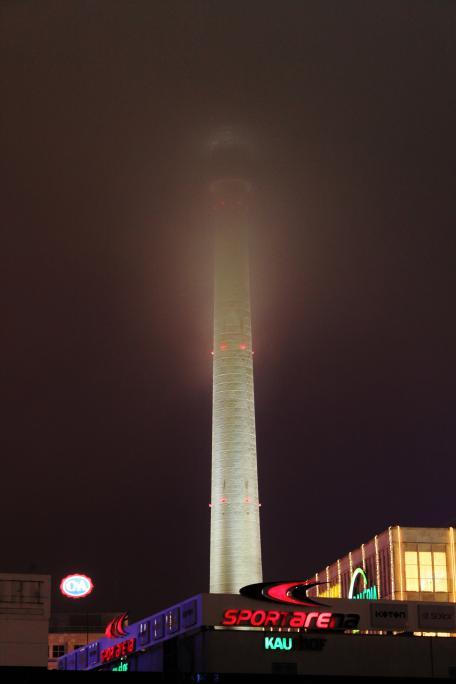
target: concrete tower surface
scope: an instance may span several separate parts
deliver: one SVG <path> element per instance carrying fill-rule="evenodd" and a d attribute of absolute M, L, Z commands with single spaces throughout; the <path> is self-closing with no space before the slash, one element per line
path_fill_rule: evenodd
<path fill-rule="evenodd" d="M 244 177 L 249 163 L 244 163 L 245 149 L 230 132 L 226 132 L 217 138 L 213 148 L 212 171 L 214 180 L 210 186 L 215 237 L 214 343 L 213 350 L 213 405 L 210 576 L 210 593 L 237 593 L 242 586 L 262 581 L 262 574 L 254 400 L 248 245 L 248 201 L 252 184 Z"/>

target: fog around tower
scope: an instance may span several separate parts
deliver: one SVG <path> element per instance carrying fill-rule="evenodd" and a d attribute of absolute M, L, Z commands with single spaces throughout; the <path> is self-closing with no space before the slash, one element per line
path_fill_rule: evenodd
<path fill-rule="evenodd" d="M 450 525 L 453 515 L 454 409 L 454 159 L 456 155 L 454 91 L 456 57 L 451 3 L 434 3 L 429 22 L 429 2 L 284 2 L 279 6 L 253 0 L 240 9 L 238 3 L 123 2 L 58 3 L 44 0 L 34 3 L 8 2 L 1 5 L 2 146 L 1 179 L 3 229 L 1 311 L 3 493 L 1 505 L 5 572 L 33 569 L 61 577 L 76 568 L 95 578 L 94 609 L 129 609 L 138 618 L 206 588 L 209 575 L 213 250 L 210 223 L 208 140 L 219 127 L 247 132 L 254 163 L 237 161 L 239 173 L 255 178 L 249 200 L 252 325 L 264 578 L 306 577 L 390 525 Z M 55 594 L 55 608 L 66 608 Z M 224 148 L 227 137 L 214 138 Z"/>

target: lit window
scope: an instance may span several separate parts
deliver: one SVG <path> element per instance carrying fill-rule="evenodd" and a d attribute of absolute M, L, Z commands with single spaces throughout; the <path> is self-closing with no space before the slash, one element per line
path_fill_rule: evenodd
<path fill-rule="evenodd" d="M 446 552 L 433 552 L 434 571 L 435 591 L 438 592 L 448 592 L 447 578 Z"/>
<path fill-rule="evenodd" d="M 420 576 L 420 590 L 423 592 L 434 592 L 433 581 L 432 552 L 425 552 L 419 552 Z"/>
<path fill-rule="evenodd" d="M 412 591 L 417 592 L 419 591 L 418 584 L 419 577 L 418 576 L 418 556 L 417 552 L 405 551 L 405 563 L 406 585 L 406 591 Z"/>

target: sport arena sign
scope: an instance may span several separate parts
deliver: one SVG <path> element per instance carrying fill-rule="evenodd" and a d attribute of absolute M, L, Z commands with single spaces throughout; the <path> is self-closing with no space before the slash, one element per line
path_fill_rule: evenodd
<path fill-rule="evenodd" d="M 359 623 L 359 614 L 334 613 L 329 611 L 320 612 L 314 611 L 289 611 L 267 610 L 260 609 L 256 610 L 232 608 L 224 611 L 221 625 L 227 627 L 239 626 L 281 628 L 298 628 L 318 630 L 356 629 Z"/>

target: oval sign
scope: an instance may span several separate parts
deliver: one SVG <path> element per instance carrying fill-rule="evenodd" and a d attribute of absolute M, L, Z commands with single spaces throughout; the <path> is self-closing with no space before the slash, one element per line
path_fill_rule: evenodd
<path fill-rule="evenodd" d="M 94 585 L 91 578 L 81 574 L 72 574 L 63 578 L 60 584 L 60 590 L 63 595 L 73 599 L 82 598 L 88 596 L 93 591 Z"/>

